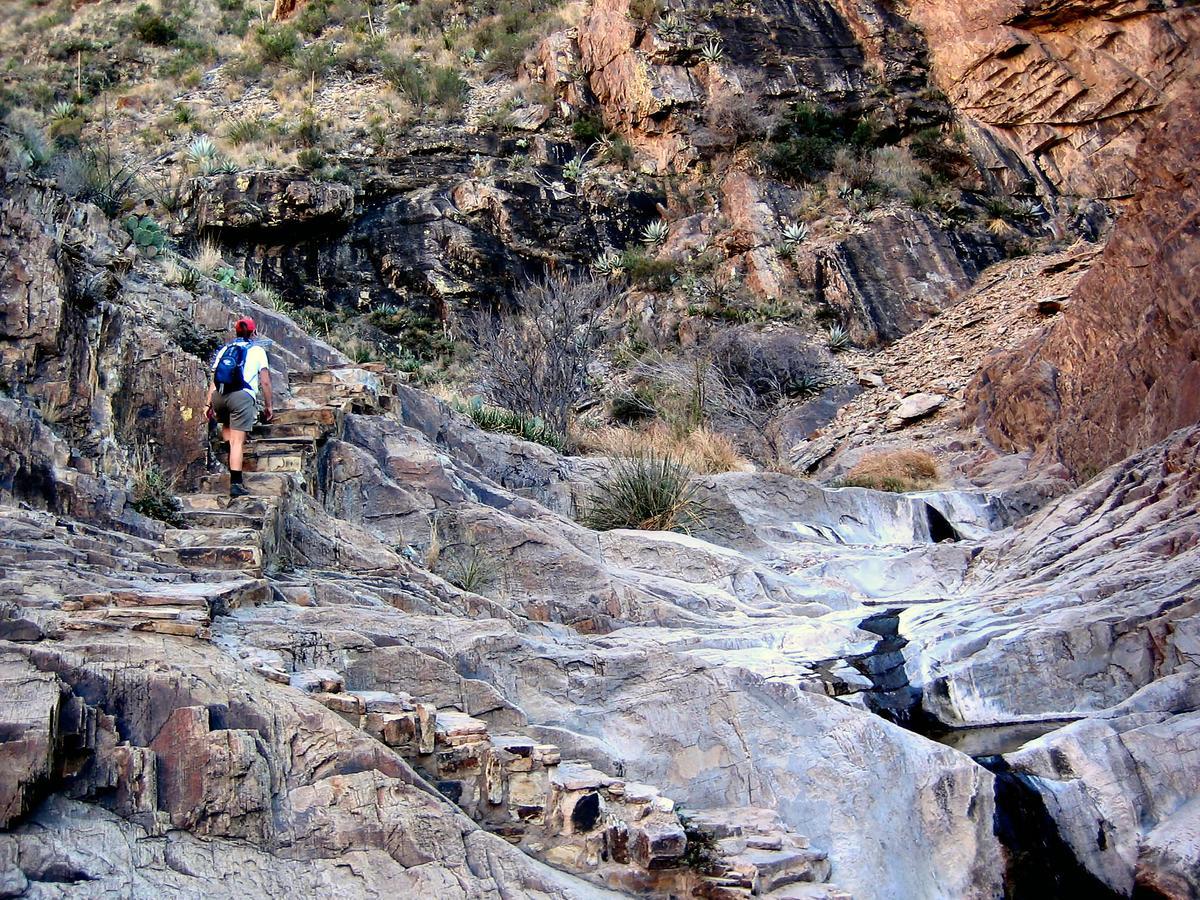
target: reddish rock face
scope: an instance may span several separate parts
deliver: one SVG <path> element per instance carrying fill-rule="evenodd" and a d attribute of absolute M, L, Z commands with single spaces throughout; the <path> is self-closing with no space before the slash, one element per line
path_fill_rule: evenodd
<path fill-rule="evenodd" d="M 1160 440 L 1175 429 L 1200 421 L 1200 194 L 1200 89 L 1193 89 L 1178 98 L 1151 129 L 1134 164 L 1141 186 L 1098 263 L 1081 281 L 1054 326 L 1017 351 L 995 359 L 981 371 L 968 390 L 968 401 L 989 438 L 1007 450 L 1037 449 L 1043 457 L 1061 459 L 1076 476 L 1084 476 Z"/>
<path fill-rule="evenodd" d="M 972 138 L 973 149 L 1003 182 L 1022 170 L 1046 192 L 1116 199 L 1132 194 L 1137 178 L 1128 163 L 1159 108 L 1187 87 L 1200 43 L 1200 19 L 1193 9 L 1149 0 L 1097 3 L 1078 0 L 918 0 L 912 5 L 911 18 L 922 26 L 929 44 L 934 76 L 957 109 L 980 128 Z"/>

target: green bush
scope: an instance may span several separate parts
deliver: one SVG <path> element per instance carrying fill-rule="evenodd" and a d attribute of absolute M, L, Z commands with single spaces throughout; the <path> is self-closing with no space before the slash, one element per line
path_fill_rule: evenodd
<path fill-rule="evenodd" d="M 670 259 L 659 259 L 637 250 L 629 250 L 621 255 L 619 266 L 634 284 L 653 290 L 665 290 L 669 288 L 676 273 L 677 263 Z"/>
<path fill-rule="evenodd" d="M 609 474 L 598 486 L 583 517 L 584 524 L 596 530 L 630 529 L 687 532 L 702 523 L 703 505 L 695 498 L 696 488 L 688 468 L 672 457 L 651 452 L 646 452 L 615 461 Z"/>
<path fill-rule="evenodd" d="M 265 62 L 281 62 L 292 57 L 299 46 L 300 40 L 296 29 L 290 26 L 278 26 L 262 25 L 255 31 L 255 40 L 258 45 L 260 58 Z"/>
<path fill-rule="evenodd" d="M 143 3 L 137 7 L 129 20 L 130 27 L 134 35 L 146 43 L 158 46 L 168 46 L 175 43 L 179 36 L 179 26 L 174 20 L 157 13 L 147 4 Z"/>
<path fill-rule="evenodd" d="M 764 154 L 766 162 L 783 178 L 806 183 L 831 167 L 838 146 L 848 145 L 862 149 L 878 146 L 883 136 L 881 129 L 869 117 L 861 117 L 849 112 L 838 113 L 825 106 L 806 102 L 792 104 L 772 133 L 770 141 Z"/>
<path fill-rule="evenodd" d="M 321 42 L 317 42 L 295 52 L 291 58 L 291 65 L 297 72 L 305 78 L 312 78 L 323 79 L 338 59 L 337 55 L 329 45 Z"/>
<path fill-rule="evenodd" d="M 572 123 L 572 134 L 575 140 L 585 144 L 592 144 L 602 139 L 606 135 L 606 130 L 599 119 L 591 116 L 585 116 Z"/>

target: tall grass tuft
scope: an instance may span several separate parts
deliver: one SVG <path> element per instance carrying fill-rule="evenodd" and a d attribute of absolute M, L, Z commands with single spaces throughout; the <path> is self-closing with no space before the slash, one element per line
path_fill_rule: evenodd
<path fill-rule="evenodd" d="M 584 524 L 596 530 L 633 529 L 688 533 L 703 522 L 703 505 L 695 496 L 696 490 L 691 471 L 682 463 L 672 457 L 651 451 L 616 460 L 609 474 L 599 485 L 583 518 Z"/>
<path fill-rule="evenodd" d="M 932 455 L 924 451 L 912 449 L 902 449 L 869 455 L 860 460 L 837 484 L 841 487 L 859 487 L 898 493 L 931 489 L 937 485 L 939 478 L 939 469 L 936 461 Z"/>

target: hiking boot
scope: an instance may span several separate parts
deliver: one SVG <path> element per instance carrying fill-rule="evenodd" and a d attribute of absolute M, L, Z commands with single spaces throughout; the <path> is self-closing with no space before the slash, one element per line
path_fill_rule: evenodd
<path fill-rule="evenodd" d="M 248 496 L 250 493 L 243 484 L 235 483 L 236 484 L 231 484 L 229 496 L 233 498 Z"/>

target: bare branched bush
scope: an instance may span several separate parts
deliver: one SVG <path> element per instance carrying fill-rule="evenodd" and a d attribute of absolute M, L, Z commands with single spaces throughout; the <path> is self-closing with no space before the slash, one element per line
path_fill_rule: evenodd
<path fill-rule="evenodd" d="M 481 380 L 491 402 L 521 414 L 538 417 L 559 434 L 566 434 L 571 407 L 586 394 L 588 367 L 596 355 L 604 321 L 620 292 L 610 281 L 589 276 L 553 275 L 529 284 L 519 294 L 515 308 L 479 316 L 468 330 L 468 337 L 477 352 L 481 368 Z"/>
<path fill-rule="evenodd" d="M 720 92 L 710 100 L 705 111 L 706 124 L 714 130 L 730 135 L 738 142 L 755 140 L 764 136 L 768 129 L 768 120 L 757 111 L 757 97 L 746 94 L 737 95 L 727 92 Z"/>

